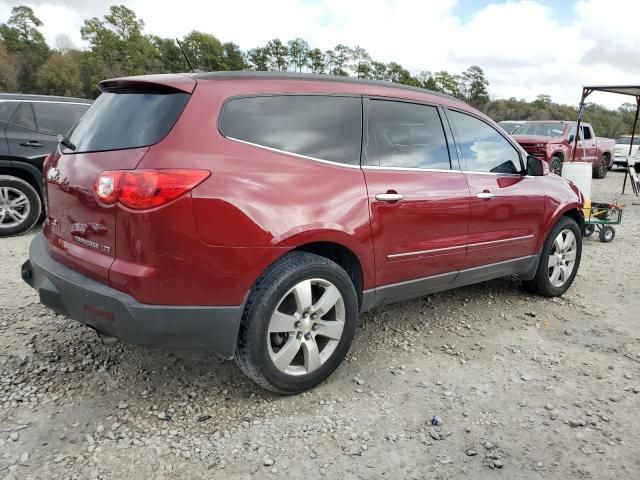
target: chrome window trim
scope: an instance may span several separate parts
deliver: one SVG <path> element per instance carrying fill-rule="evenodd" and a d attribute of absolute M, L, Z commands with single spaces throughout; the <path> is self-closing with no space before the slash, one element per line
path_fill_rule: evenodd
<path fill-rule="evenodd" d="M 367 165 L 363 165 L 362 169 L 382 170 L 403 171 L 418 171 L 425 172 L 448 173 L 463 173 L 459 170 L 455 169 L 430 169 L 414 167 L 399 167 L 381 166 Z"/>
<path fill-rule="evenodd" d="M 353 165 L 336 162 L 322 159 L 286 151 L 262 145 L 238 139 L 233 137 L 229 137 L 224 135 L 220 132 L 222 136 L 226 139 L 234 141 L 243 144 L 248 145 L 267 150 L 272 152 L 285 154 L 304 159 L 340 167 L 355 169 L 361 169 L 360 164 Z"/>
<path fill-rule="evenodd" d="M 526 177 L 526 175 L 519 173 L 511 173 L 489 172 L 481 172 L 465 170 L 462 170 L 462 173 L 466 174 L 487 175 L 497 176 L 514 177 L 523 178 L 521 177 Z"/>

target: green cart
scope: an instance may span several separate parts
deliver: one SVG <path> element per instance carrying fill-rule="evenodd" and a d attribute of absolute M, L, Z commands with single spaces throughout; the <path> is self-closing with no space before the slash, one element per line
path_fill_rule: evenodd
<path fill-rule="evenodd" d="M 617 204 L 597 203 L 593 202 L 590 208 L 585 208 L 585 231 L 584 235 L 587 237 L 591 236 L 595 231 L 599 232 L 599 238 L 602 243 L 610 243 L 615 237 L 615 228 L 611 226 L 621 224 L 623 208 Z"/>

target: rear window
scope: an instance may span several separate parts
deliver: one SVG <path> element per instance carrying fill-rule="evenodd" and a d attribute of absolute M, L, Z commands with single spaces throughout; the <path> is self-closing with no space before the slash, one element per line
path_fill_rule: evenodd
<path fill-rule="evenodd" d="M 89 104 L 54 102 L 34 102 L 33 106 L 35 113 L 38 130 L 54 134 L 62 134 L 66 135 L 69 131 L 80 119 L 89 107 Z"/>
<path fill-rule="evenodd" d="M 227 137 L 275 149 L 318 159 L 359 166 L 360 158 L 362 127 L 362 103 L 360 97 L 350 97 L 315 95 L 277 95 L 273 96 L 238 98 L 232 99 L 226 104 L 222 117 L 220 127 L 222 134 Z"/>
<path fill-rule="evenodd" d="M 69 139 L 77 147 L 74 153 L 125 149 L 148 146 L 157 143 L 165 137 L 173 126 L 189 100 L 189 94 L 181 92 L 157 90 L 135 90 L 109 91 L 102 93 L 89 109 L 71 133 Z"/>

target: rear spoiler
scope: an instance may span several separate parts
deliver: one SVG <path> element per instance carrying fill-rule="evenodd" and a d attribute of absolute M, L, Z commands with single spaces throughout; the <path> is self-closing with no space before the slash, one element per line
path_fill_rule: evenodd
<path fill-rule="evenodd" d="M 162 89 L 167 89 L 192 94 L 197 82 L 192 76 L 185 74 L 158 74 L 156 75 L 148 75 L 128 77 L 123 77 L 101 81 L 98 86 L 101 92 L 119 89 L 133 89 L 137 88 Z"/>

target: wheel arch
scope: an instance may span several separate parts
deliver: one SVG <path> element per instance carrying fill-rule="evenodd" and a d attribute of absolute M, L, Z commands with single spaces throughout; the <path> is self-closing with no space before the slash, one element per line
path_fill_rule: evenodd
<path fill-rule="evenodd" d="M 27 182 L 35 189 L 44 205 L 44 180 L 40 171 L 35 166 L 28 164 L 4 159 L 0 159 L 0 175 L 5 175 L 17 177 Z"/>

